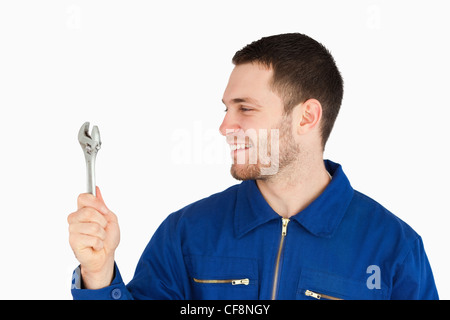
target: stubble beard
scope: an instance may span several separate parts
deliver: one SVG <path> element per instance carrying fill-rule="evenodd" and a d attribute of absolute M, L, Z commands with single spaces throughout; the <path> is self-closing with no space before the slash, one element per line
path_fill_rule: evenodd
<path fill-rule="evenodd" d="M 270 164 L 265 164 L 261 163 L 261 157 L 257 156 L 257 162 L 253 164 L 251 163 L 245 163 L 241 164 L 234 162 L 231 167 L 230 172 L 235 179 L 243 181 L 246 180 L 268 180 L 273 179 L 282 172 L 285 171 L 297 161 L 300 149 L 292 135 L 291 127 L 292 119 L 291 115 L 284 115 L 280 122 L 275 128 L 279 130 L 279 150 L 272 151 L 272 147 L 271 130 L 267 130 L 268 136 L 264 138 L 259 135 L 258 139 L 266 139 L 261 143 L 265 143 L 268 156 L 270 160 Z M 274 165 L 275 162 L 277 170 L 270 174 L 263 174 L 262 169 L 268 168 Z M 256 148 L 261 145 L 256 142 L 252 144 Z"/>

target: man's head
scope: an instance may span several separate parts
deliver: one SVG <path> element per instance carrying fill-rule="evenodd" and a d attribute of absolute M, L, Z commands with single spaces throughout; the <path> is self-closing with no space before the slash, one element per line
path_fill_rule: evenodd
<path fill-rule="evenodd" d="M 263 38 L 248 45 L 235 54 L 232 61 L 236 66 L 231 75 L 223 100 L 228 110 L 220 129 L 223 134 L 231 137 L 235 144 L 241 142 L 243 138 L 234 132 L 244 132 L 250 129 L 279 129 L 279 170 L 296 160 L 294 154 L 301 151 L 302 142 L 313 141 L 322 152 L 329 136 L 340 108 L 343 95 L 343 80 L 329 51 L 318 42 L 304 35 L 296 33 L 277 35 Z M 235 178 L 250 179 L 260 178 L 255 174 L 238 176 L 236 172 L 240 167 L 234 165 Z M 250 168 L 256 172 L 261 166 L 260 162 L 249 166 L 247 161 L 246 166 L 241 166 L 242 172 Z M 265 137 L 266 147 L 270 146 L 270 133 Z M 245 152 L 251 154 L 252 148 L 248 149 L 246 144 Z M 288 163 L 283 163 L 283 159 L 289 159 Z M 317 140 L 310 140 L 315 135 Z"/>
<path fill-rule="evenodd" d="M 324 147 L 329 136 L 339 111 L 343 96 L 343 80 L 331 54 L 323 45 L 308 36 L 296 33 L 265 37 L 248 45 L 236 53 L 232 60 L 235 65 L 240 65 L 246 63 L 258 63 L 273 70 L 273 77 L 271 81 L 271 88 L 283 99 L 285 112 L 289 114 L 295 106 L 312 98 L 318 100 L 322 107 L 322 119 L 321 124 L 322 146 Z"/>

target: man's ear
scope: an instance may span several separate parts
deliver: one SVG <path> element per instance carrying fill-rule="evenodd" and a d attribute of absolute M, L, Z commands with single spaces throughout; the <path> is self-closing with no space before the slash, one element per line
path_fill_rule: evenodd
<path fill-rule="evenodd" d="M 309 99 L 303 103 L 299 107 L 299 114 L 300 118 L 297 124 L 297 130 L 298 134 L 304 134 L 309 132 L 318 127 L 318 125 L 322 116 L 322 107 L 319 101 L 315 99 Z"/>

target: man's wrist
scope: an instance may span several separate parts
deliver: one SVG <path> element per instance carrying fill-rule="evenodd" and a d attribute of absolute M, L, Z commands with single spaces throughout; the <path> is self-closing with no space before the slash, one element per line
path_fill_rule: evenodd
<path fill-rule="evenodd" d="M 97 272 L 92 272 L 86 269 L 81 266 L 81 289 L 90 289 L 94 290 L 103 288 L 109 286 L 112 282 L 114 278 L 114 259 L 113 262 L 106 267 L 102 270 Z"/>

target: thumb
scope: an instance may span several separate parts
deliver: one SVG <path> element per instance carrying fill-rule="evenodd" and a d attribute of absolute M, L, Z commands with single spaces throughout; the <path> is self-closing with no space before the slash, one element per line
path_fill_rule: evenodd
<path fill-rule="evenodd" d="M 104 203 L 104 201 L 102 195 L 100 191 L 100 189 L 97 185 L 96 187 L 96 197 Z"/>
<path fill-rule="evenodd" d="M 96 198 L 101 201 L 104 207 L 104 209 L 103 207 L 101 211 L 103 214 L 107 214 L 110 210 L 107 207 L 104 200 L 99 187 L 97 185 L 96 187 Z"/>
<path fill-rule="evenodd" d="M 117 216 L 110 210 L 107 207 L 102 196 L 100 189 L 97 185 L 96 188 L 96 195 L 97 199 L 101 201 L 103 205 L 102 204 L 103 208 L 99 211 L 103 214 L 104 214 L 108 222 L 113 222 L 117 223 Z"/>

